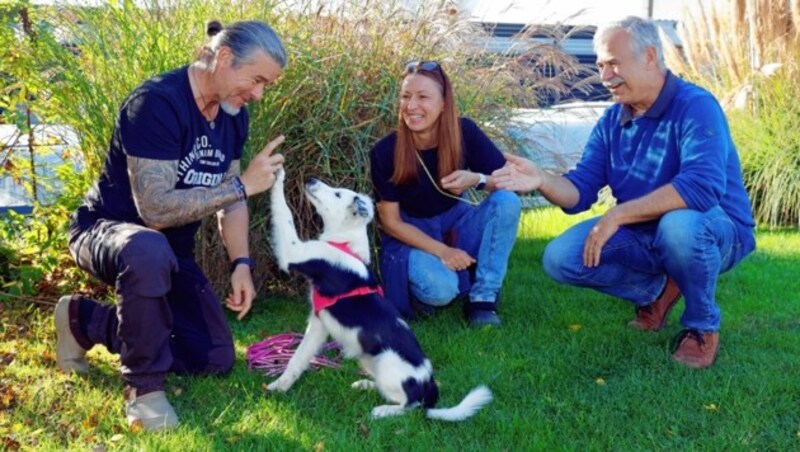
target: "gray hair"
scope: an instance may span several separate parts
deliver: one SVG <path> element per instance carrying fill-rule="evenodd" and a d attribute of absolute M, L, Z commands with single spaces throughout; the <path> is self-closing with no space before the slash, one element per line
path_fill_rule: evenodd
<path fill-rule="evenodd" d="M 657 60 L 657 64 L 660 69 L 665 70 L 666 66 L 664 59 L 664 55 L 658 27 L 653 21 L 634 16 L 629 16 L 620 20 L 611 22 L 600 26 L 594 34 L 593 46 L 596 53 L 599 43 L 605 41 L 612 32 L 619 30 L 624 30 L 630 37 L 630 43 L 631 49 L 637 57 L 642 56 L 648 47 L 652 47 L 656 50 Z"/>
<path fill-rule="evenodd" d="M 237 67 L 251 59 L 254 52 L 260 50 L 270 57 L 283 69 L 287 63 L 287 53 L 279 37 L 271 27 L 262 21 L 239 21 L 223 27 L 218 21 L 212 21 L 207 26 L 207 32 L 211 39 L 205 48 L 202 57 L 206 62 L 223 46 L 230 48 L 234 56 L 233 66 Z"/>

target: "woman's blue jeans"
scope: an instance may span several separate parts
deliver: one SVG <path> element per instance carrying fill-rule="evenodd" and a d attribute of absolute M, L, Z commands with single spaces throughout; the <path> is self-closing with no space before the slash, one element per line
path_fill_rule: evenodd
<path fill-rule="evenodd" d="M 586 287 L 630 301 L 639 306 L 647 305 L 657 299 L 665 285 L 668 274 L 675 281 L 684 298 L 686 307 L 680 321 L 685 328 L 706 332 L 720 330 L 721 312 L 715 300 L 716 287 L 719 274 L 731 269 L 754 249 L 752 245 L 744 245 L 733 222 L 721 208 L 715 207 L 706 212 L 685 209 L 668 212 L 656 223 L 622 226 L 602 248 L 599 267 L 589 268 L 583 265 L 583 247 L 586 238 L 599 217 L 584 221 L 570 228 L 547 245 L 543 258 L 544 271 L 555 280 L 564 284 Z"/>
<path fill-rule="evenodd" d="M 444 241 L 446 235 L 452 231 L 455 235 L 455 243 L 449 244 L 464 251 L 477 260 L 474 279 L 469 293 L 470 301 L 495 302 L 504 280 L 510 255 L 516 239 L 521 209 L 519 197 L 511 191 L 495 190 L 478 207 L 460 202 L 446 212 L 430 218 L 415 218 L 403 215 L 404 221 L 414 225 L 436 240 Z M 409 256 L 409 281 L 412 294 L 422 303 L 437 306 L 446 305 L 459 295 L 459 281 L 457 273 L 444 265 L 439 257 L 419 249 L 412 249 Z"/>

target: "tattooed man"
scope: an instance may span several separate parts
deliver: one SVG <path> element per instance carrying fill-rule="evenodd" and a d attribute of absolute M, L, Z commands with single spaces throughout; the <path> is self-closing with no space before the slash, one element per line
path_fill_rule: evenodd
<path fill-rule="evenodd" d="M 255 294 L 249 259 L 247 197 L 270 189 L 284 158 L 273 152 L 284 139 L 279 136 L 253 157 L 246 170 L 240 174 L 240 162 L 250 123 L 245 103 L 262 99 L 264 89 L 276 81 L 288 61 L 282 41 L 268 25 L 255 21 L 238 22 L 225 27 L 215 20 L 208 25 L 209 40 L 194 63 L 143 82 L 127 97 L 119 112 L 103 172 L 70 224 L 70 251 L 80 267 L 115 288 L 117 305 L 102 304 L 78 295 L 62 297 L 56 308 L 57 364 L 64 371 L 88 372 L 85 352 L 98 343 L 120 356 L 128 423 L 150 430 L 177 426 L 178 418 L 163 392 L 166 373 L 228 373 L 234 362 L 233 340 L 221 304 L 194 258 L 194 237 L 202 219 L 216 212 L 221 235 L 231 262 L 231 292 L 225 304 L 242 319 L 250 309 Z"/>

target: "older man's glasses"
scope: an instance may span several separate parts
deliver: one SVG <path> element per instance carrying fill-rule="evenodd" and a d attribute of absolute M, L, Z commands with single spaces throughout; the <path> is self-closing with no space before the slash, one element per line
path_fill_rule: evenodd
<path fill-rule="evenodd" d="M 429 72 L 437 71 L 441 70 L 439 63 L 434 61 L 411 61 L 406 64 L 406 73 L 415 73 L 421 70 Z"/>

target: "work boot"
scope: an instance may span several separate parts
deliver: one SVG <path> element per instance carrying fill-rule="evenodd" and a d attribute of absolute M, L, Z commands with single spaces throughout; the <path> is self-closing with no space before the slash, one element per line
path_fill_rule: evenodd
<path fill-rule="evenodd" d="M 130 389 L 126 398 L 126 415 L 129 427 L 133 427 L 136 424 L 140 424 L 143 429 L 147 431 L 154 431 L 176 427 L 179 423 L 179 419 L 173 408 L 167 399 L 164 391 L 154 391 L 141 396 L 136 396 L 136 389 Z"/>
<path fill-rule="evenodd" d="M 714 362 L 717 355 L 719 344 L 719 336 L 718 332 L 706 332 L 702 333 L 696 330 L 690 329 L 685 329 L 675 338 L 675 350 L 673 354 L 673 359 L 683 365 L 695 369 L 700 369 L 710 367 Z"/>
<path fill-rule="evenodd" d="M 665 287 L 658 299 L 648 305 L 636 307 L 636 317 L 627 324 L 635 329 L 656 331 L 662 329 L 666 324 L 667 317 L 670 311 L 681 297 L 680 291 L 673 279 L 668 277 Z"/>
<path fill-rule="evenodd" d="M 56 356 L 57 367 L 64 372 L 75 372 L 83 374 L 88 373 L 88 363 L 85 357 L 87 351 L 78 344 L 70 328 L 69 308 L 72 296 L 63 296 L 59 300 L 56 306 L 54 314 L 54 321 L 56 328 L 57 335 Z"/>

